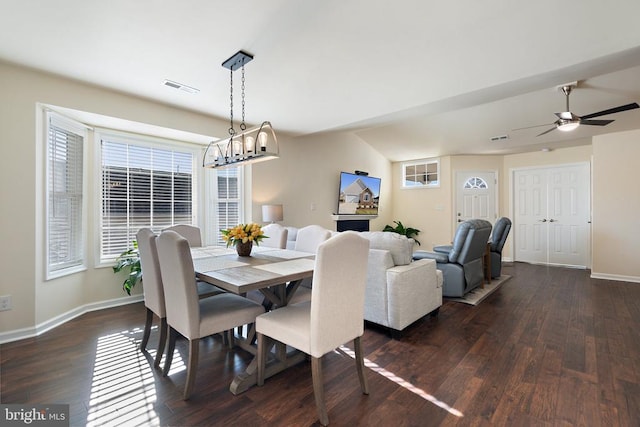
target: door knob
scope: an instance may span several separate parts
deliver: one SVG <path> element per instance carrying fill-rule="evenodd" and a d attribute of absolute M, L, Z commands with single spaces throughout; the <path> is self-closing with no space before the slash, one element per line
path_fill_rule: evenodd
<path fill-rule="evenodd" d="M 549 222 L 554 222 L 557 220 L 551 219 L 549 219 Z"/>
<path fill-rule="evenodd" d="M 543 219 L 541 220 L 539 221 L 541 222 L 547 222 L 547 219 Z"/>
<path fill-rule="evenodd" d="M 458 224 L 459 223 L 464 222 L 460 219 L 457 219 Z"/>

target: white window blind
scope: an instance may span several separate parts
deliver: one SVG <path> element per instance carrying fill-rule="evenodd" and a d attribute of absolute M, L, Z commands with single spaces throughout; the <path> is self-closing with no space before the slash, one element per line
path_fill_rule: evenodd
<path fill-rule="evenodd" d="M 217 224 L 213 226 L 217 229 L 215 234 L 217 244 L 224 244 L 220 230 L 230 228 L 235 226 L 241 222 L 241 202 L 242 198 L 241 183 L 241 170 L 238 168 L 229 168 L 216 171 L 216 188 L 214 196 L 216 200 L 216 212 Z"/>
<path fill-rule="evenodd" d="M 101 261 L 111 259 L 128 249 L 132 248 L 136 232 L 143 227 L 148 227 L 157 232 L 164 228 L 176 224 L 193 224 L 195 208 L 194 195 L 194 176 L 195 154 L 190 149 L 171 148 L 156 146 L 152 143 L 139 143 L 125 140 L 121 138 L 103 136 L 101 144 L 102 196 L 101 231 Z"/>
<path fill-rule="evenodd" d="M 83 219 L 83 144 L 86 134 L 86 130 L 52 113 L 47 113 L 47 188 L 46 204 L 47 268 L 47 277 L 64 274 L 68 269 L 74 269 L 84 266 Z"/>

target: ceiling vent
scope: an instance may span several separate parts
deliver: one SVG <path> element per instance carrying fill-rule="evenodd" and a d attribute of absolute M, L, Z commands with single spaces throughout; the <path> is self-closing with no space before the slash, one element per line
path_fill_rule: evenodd
<path fill-rule="evenodd" d="M 495 136 L 490 138 L 490 141 L 493 142 L 504 140 L 508 139 L 510 137 L 507 135 L 501 135 L 499 136 Z"/>
<path fill-rule="evenodd" d="M 195 94 L 200 92 L 200 90 L 194 87 L 189 86 L 181 83 L 176 82 L 171 80 L 165 79 L 163 83 L 164 85 L 172 88 L 181 90 L 186 92 Z"/>

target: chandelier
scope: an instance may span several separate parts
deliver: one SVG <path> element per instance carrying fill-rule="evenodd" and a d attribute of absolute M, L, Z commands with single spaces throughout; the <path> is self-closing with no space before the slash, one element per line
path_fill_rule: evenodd
<path fill-rule="evenodd" d="M 252 60 L 253 56 L 243 51 L 239 51 L 221 64 L 230 71 L 230 120 L 229 137 L 223 140 L 211 141 L 207 147 L 203 160 L 203 167 L 220 169 L 277 158 L 279 156 L 278 145 L 275 133 L 269 121 L 265 121 L 259 126 L 246 130 L 245 117 L 245 64 Z M 233 106 L 233 74 L 237 69 L 241 69 L 241 95 L 242 119 L 239 127 L 240 133 L 236 132 L 234 125 Z"/>

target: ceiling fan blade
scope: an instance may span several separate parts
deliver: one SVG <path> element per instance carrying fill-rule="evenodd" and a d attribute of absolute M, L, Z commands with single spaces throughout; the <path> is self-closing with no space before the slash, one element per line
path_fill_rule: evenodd
<path fill-rule="evenodd" d="M 579 121 L 581 125 L 587 125 L 604 126 L 614 121 L 615 120 L 606 120 L 602 119 L 598 120 L 590 120 L 588 119 L 586 120 L 583 119 Z"/>
<path fill-rule="evenodd" d="M 553 127 L 549 129 L 537 135 L 537 136 L 541 136 L 550 132 L 556 129 L 556 127 Z"/>
<path fill-rule="evenodd" d="M 547 124 L 536 125 L 525 127 L 518 128 L 512 129 L 510 130 L 515 131 L 528 129 L 545 126 L 550 126 L 554 124 L 552 123 L 545 123 Z"/>
<path fill-rule="evenodd" d="M 601 116 L 606 115 L 612 114 L 629 110 L 634 109 L 640 108 L 640 107 L 636 102 L 628 104 L 613 108 L 594 113 L 583 116 L 582 115 L 582 119 L 588 119 Z"/>

